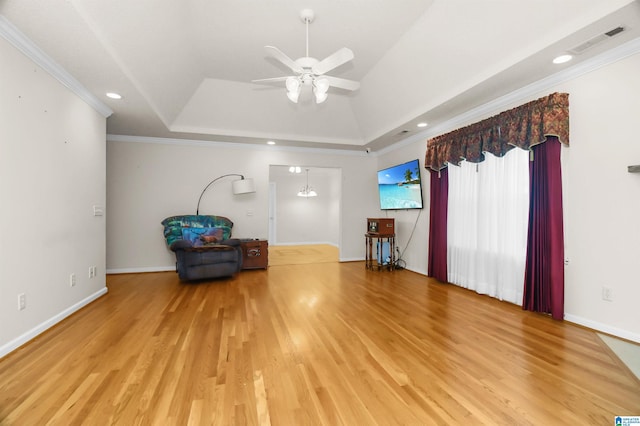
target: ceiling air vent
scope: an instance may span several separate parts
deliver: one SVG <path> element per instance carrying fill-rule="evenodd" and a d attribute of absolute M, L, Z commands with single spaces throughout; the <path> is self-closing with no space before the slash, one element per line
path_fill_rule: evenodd
<path fill-rule="evenodd" d="M 407 133 L 409 133 L 409 130 L 405 130 L 407 129 L 403 130 L 402 130 L 395 135 L 397 136 L 401 136 Z"/>
<path fill-rule="evenodd" d="M 578 55 L 597 44 L 606 40 L 624 31 L 624 27 L 619 26 L 602 34 L 598 35 L 575 47 L 569 50 L 569 53 L 576 55 Z"/>
<path fill-rule="evenodd" d="M 612 37 L 624 31 L 624 28 L 619 26 L 619 27 L 613 29 L 605 33 L 607 36 Z"/>

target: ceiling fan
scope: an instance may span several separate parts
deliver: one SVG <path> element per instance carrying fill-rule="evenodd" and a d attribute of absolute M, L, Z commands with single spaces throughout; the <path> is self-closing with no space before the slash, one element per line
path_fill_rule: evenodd
<path fill-rule="evenodd" d="M 298 75 L 252 80 L 253 83 L 262 83 L 285 82 L 288 98 L 296 104 L 303 86 L 311 86 L 317 103 L 321 103 L 326 100 L 329 86 L 351 91 L 359 90 L 360 82 L 324 75 L 328 72 L 350 61 L 354 58 L 353 52 L 345 46 L 321 61 L 309 56 L 309 25 L 314 19 L 315 15 L 312 9 L 305 9 L 300 12 L 300 17 L 306 25 L 306 56 L 294 60 L 274 46 L 265 46 L 265 50 L 268 55 L 276 59 L 291 69 Z"/>

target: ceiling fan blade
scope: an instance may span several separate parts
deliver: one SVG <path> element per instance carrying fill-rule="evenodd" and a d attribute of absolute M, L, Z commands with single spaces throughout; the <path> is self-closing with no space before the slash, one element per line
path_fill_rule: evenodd
<path fill-rule="evenodd" d="M 251 80 L 252 83 L 267 83 L 278 82 L 287 81 L 285 80 L 289 77 L 287 76 L 282 76 L 284 77 L 280 77 L 261 79 Z"/>
<path fill-rule="evenodd" d="M 272 46 L 265 46 L 265 50 L 267 54 L 281 62 L 295 72 L 300 73 L 304 72 L 304 69 L 292 59 L 285 54 L 277 48 Z"/>
<path fill-rule="evenodd" d="M 358 90 L 360 86 L 360 83 L 356 81 L 340 78 L 328 76 L 324 76 L 321 78 L 325 78 L 329 81 L 330 86 L 340 88 L 345 90 L 354 91 Z"/>
<path fill-rule="evenodd" d="M 321 75 L 353 59 L 354 55 L 350 49 L 343 47 L 331 55 L 314 65 L 312 68 L 313 73 L 317 75 Z"/>

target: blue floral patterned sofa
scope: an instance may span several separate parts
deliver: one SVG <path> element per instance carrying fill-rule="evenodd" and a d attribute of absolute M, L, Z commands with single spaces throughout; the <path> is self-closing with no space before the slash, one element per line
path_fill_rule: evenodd
<path fill-rule="evenodd" d="M 164 227 L 164 235 L 167 245 L 176 254 L 176 269 L 180 279 L 186 281 L 231 276 L 241 270 L 243 257 L 239 239 L 231 239 L 231 231 L 234 223 L 226 217 L 210 215 L 179 215 L 166 218 L 161 222 Z"/>

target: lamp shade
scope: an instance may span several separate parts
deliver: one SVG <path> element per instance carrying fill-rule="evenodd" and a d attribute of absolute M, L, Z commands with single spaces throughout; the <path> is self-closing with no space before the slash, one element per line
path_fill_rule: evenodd
<path fill-rule="evenodd" d="M 199 197 L 196 210 L 196 215 L 199 215 L 199 209 L 200 203 L 204 194 L 210 186 L 219 180 L 226 177 L 233 176 L 239 176 L 240 179 L 232 182 L 232 188 L 233 194 L 239 194 L 250 193 L 255 192 L 254 184 L 252 179 L 245 179 L 244 175 L 232 173 L 220 176 L 214 179 L 206 185 Z"/>
<path fill-rule="evenodd" d="M 232 182 L 232 190 L 235 195 L 240 194 L 251 193 L 255 192 L 254 182 L 252 178 L 243 178 L 245 179 L 236 180 Z"/>

